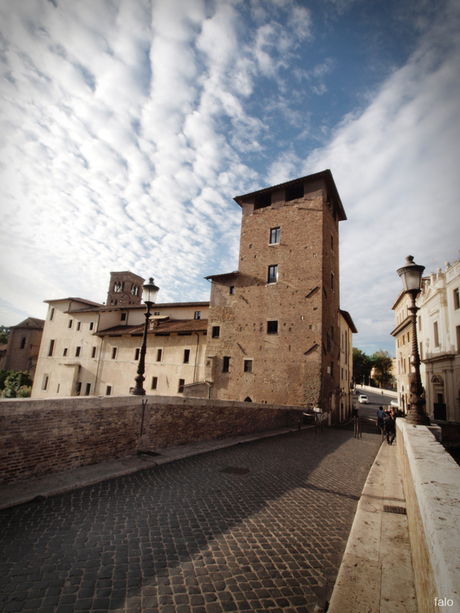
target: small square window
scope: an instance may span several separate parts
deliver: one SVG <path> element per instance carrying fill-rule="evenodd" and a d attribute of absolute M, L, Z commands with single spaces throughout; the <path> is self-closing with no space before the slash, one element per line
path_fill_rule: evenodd
<path fill-rule="evenodd" d="M 212 329 L 212 338 L 219 338 L 220 336 L 220 326 L 213 326 Z"/>
<path fill-rule="evenodd" d="M 185 384 L 185 380 L 183 379 L 179 379 L 178 392 L 179 393 L 183 393 Z"/>
<path fill-rule="evenodd" d="M 223 359 L 223 365 L 222 372 L 229 372 L 230 358 L 229 356 L 224 356 Z"/>
<path fill-rule="evenodd" d="M 278 321 L 274 320 L 272 321 L 267 321 L 267 334 L 277 334 L 278 332 Z"/>
<path fill-rule="evenodd" d="M 244 372 L 247 373 L 252 373 L 252 366 L 253 360 L 244 360 Z"/>
<path fill-rule="evenodd" d="M 270 231 L 270 244 L 279 244 L 280 242 L 280 228 L 278 227 L 276 228 L 272 228 Z"/>
<path fill-rule="evenodd" d="M 156 390 L 158 385 L 158 377 L 154 376 L 153 378 L 152 376 L 152 381 L 151 388 L 152 390 Z"/>
<path fill-rule="evenodd" d="M 268 267 L 268 276 L 267 283 L 270 284 L 277 283 L 278 281 L 278 265 L 272 265 Z"/>

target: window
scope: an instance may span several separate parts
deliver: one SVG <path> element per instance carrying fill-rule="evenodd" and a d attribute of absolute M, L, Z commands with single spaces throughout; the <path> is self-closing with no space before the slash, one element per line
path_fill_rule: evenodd
<path fill-rule="evenodd" d="M 457 348 L 457 353 L 460 353 L 460 326 L 456 326 L 456 330 Z"/>
<path fill-rule="evenodd" d="M 454 309 L 456 310 L 460 308 L 460 295 L 458 287 L 457 289 L 453 290 L 454 305 Z"/>
<path fill-rule="evenodd" d="M 81 354 L 81 347 L 79 346 L 77 346 L 75 352 L 75 357 L 79 357 Z"/>
<path fill-rule="evenodd" d="M 280 242 L 280 228 L 278 227 L 276 228 L 272 228 L 270 231 L 270 244 L 279 244 Z"/>
<path fill-rule="evenodd" d="M 213 326 L 212 329 L 212 338 L 219 338 L 220 336 L 220 326 Z"/>
<path fill-rule="evenodd" d="M 136 348 L 135 351 L 134 360 L 138 361 L 140 357 L 140 348 Z"/>
<path fill-rule="evenodd" d="M 114 283 L 114 292 L 122 292 L 124 288 L 124 282 L 119 281 Z"/>
<path fill-rule="evenodd" d="M 194 315 L 194 319 L 197 320 L 199 320 L 201 317 L 201 311 L 195 311 Z"/>
<path fill-rule="evenodd" d="M 179 379 L 178 392 L 179 393 L 183 393 L 185 384 L 185 380 L 183 379 Z"/>
<path fill-rule="evenodd" d="M 56 391 L 56 393 L 59 393 L 60 391 L 60 383 L 58 383 Z"/>
<path fill-rule="evenodd" d="M 52 321 L 54 317 L 54 315 L 55 309 L 53 308 L 50 309 L 50 313 L 49 320 Z"/>
<path fill-rule="evenodd" d="M 271 206 L 271 193 L 264 193 L 262 194 L 258 194 L 255 198 L 254 206 L 254 210 Z"/>
<path fill-rule="evenodd" d="M 439 335 L 438 326 L 438 322 L 434 322 L 434 345 L 437 349 L 439 346 Z"/>
<path fill-rule="evenodd" d="M 80 331 L 81 327 L 81 322 L 79 322 L 81 321 L 77 322 L 76 330 L 79 331 Z"/>
<path fill-rule="evenodd" d="M 331 236 L 331 251 L 335 250 L 334 249 L 334 239 L 332 235 Z"/>
<path fill-rule="evenodd" d="M 157 362 L 161 362 L 162 361 L 162 357 L 163 351 L 162 349 L 158 349 L 157 351 L 157 355 L 156 360 Z"/>
<path fill-rule="evenodd" d="M 69 329 L 72 328 L 73 324 L 73 320 L 71 318 L 68 323 L 68 327 Z"/>
<path fill-rule="evenodd" d="M 23 337 L 21 341 L 20 349 L 24 349 L 26 344 L 26 337 Z"/>
<path fill-rule="evenodd" d="M 112 386 L 108 385 L 107 384 L 106 391 L 106 395 L 109 396 L 112 394 Z"/>
<path fill-rule="evenodd" d="M 420 342 L 420 346 L 419 350 L 420 356 L 420 360 L 423 360 L 423 344 L 424 343 Z"/>
<path fill-rule="evenodd" d="M 89 329 L 91 332 L 94 328 L 94 322 L 90 322 L 89 325 Z"/>
<path fill-rule="evenodd" d="M 244 363 L 244 372 L 247 373 L 252 373 L 252 364 L 253 360 L 246 360 L 245 358 Z"/>
<path fill-rule="evenodd" d="M 183 362 L 184 364 L 188 364 L 189 363 L 190 355 L 190 351 L 189 349 L 185 349 L 184 352 Z"/>
<path fill-rule="evenodd" d="M 230 286 L 230 295 L 234 295 L 235 293 L 235 288 L 234 286 Z"/>
<path fill-rule="evenodd" d="M 86 385 L 85 394 L 87 396 L 91 395 L 90 394 L 91 387 L 91 383 L 87 383 Z"/>
<path fill-rule="evenodd" d="M 54 338 L 53 340 L 50 340 L 48 355 L 48 356 L 52 356 L 54 351 L 55 342 Z"/>
<path fill-rule="evenodd" d="M 268 278 L 267 282 L 268 284 L 277 283 L 278 281 L 278 265 L 272 265 L 268 267 Z"/>
<path fill-rule="evenodd" d="M 277 334 L 278 332 L 278 321 L 267 321 L 267 334 Z"/>
<path fill-rule="evenodd" d="M 222 372 L 229 372 L 230 358 L 229 356 L 224 356 L 223 359 L 223 365 Z"/>
<path fill-rule="evenodd" d="M 126 321 L 127 317 L 127 313 L 121 313 L 121 321 Z"/>
<path fill-rule="evenodd" d="M 155 375 L 153 378 L 152 376 L 152 380 L 151 389 L 156 391 L 158 383 L 158 379 Z"/>
<path fill-rule="evenodd" d="M 43 378 L 42 387 L 42 391 L 47 391 L 48 387 L 49 379 L 49 374 L 44 374 Z"/>
<path fill-rule="evenodd" d="M 331 273 L 331 289 L 333 292 L 334 288 L 334 275 L 335 274 Z"/>
<path fill-rule="evenodd" d="M 64 348 L 63 351 L 63 357 L 66 357 L 68 353 L 68 348 Z"/>
<path fill-rule="evenodd" d="M 331 326 L 331 340 L 334 340 L 334 326 Z"/>
<path fill-rule="evenodd" d="M 296 199 L 301 198 L 304 196 L 304 186 L 305 185 L 302 184 L 298 185 L 294 185 L 286 188 L 285 199 L 286 202 Z"/>
<path fill-rule="evenodd" d="M 130 290 L 132 295 L 137 296 L 139 295 L 139 286 L 134 284 L 131 286 L 131 290 Z"/>
<path fill-rule="evenodd" d="M 332 362 L 331 361 L 330 368 L 331 377 L 334 377 L 334 363 Z"/>
<path fill-rule="evenodd" d="M 116 359 L 117 355 L 117 349 L 118 348 L 114 347 L 112 349 L 111 359 L 114 360 Z"/>
<path fill-rule="evenodd" d="M 91 357 L 94 358 L 96 357 L 97 348 L 96 347 L 92 347 L 92 352 Z"/>
<path fill-rule="evenodd" d="M 82 382 L 80 381 L 76 383 L 76 395 L 80 395 L 82 386 Z"/>

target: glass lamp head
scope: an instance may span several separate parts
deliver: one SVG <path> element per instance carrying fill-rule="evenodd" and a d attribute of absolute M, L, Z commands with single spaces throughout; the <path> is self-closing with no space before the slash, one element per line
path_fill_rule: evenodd
<path fill-rule="evenodd" d="M 154 284 L 153 278 L 151 277 L 148 282 L 143 285 L 143 301 L 146 305 L 150 305 L 155 303 L 156 297 L 160 288 Z"/>
<path fill-rule="evenodd" d="M 424 271 L 426 267 L 415 264 L 413 256 L 406 256 L 406 265 L 396 271 L 401 278 L 405 292 L 419 292 L 421 288 L 423 270 Z"/>

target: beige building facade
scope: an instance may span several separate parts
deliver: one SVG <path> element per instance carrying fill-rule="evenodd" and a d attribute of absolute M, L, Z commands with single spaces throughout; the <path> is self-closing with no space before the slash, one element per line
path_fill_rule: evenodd
<path fill-rule="evenodd" d="M 448 263 L 444 272 L 440 269 L 423 279 L 422 289 L 417 298 L 416 303 L 419 308 L 417 315 L 417 333 L 421 364 L 421 377 L 425 393 L 426 411 L 432 420 L 448 421 L 460 423 L 460 260 L 452 265 Z M 402 293 L 393 306 L 395 313 L 397 326 L 392 333 L 396 340 L 398 392 L 401 406 L 406 408 L 409 400 L 408 375 L 410 367 L 411 345 L 412 341 L 409 314 L 407 310 L 410 301 L 408 297 Z"/>

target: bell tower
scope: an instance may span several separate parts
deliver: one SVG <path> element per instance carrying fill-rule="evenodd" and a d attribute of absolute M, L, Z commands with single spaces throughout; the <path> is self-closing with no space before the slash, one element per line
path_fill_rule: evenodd
<path fill-rule="evenodd" d="M 110 282 L 107 297 L 107 306 L 129 306 L 141 304 L 142 296 L 142 287 L 144 282 L 143 278 L 129 271 L 125 271 L 121 272 L 110 272 Z"/>

